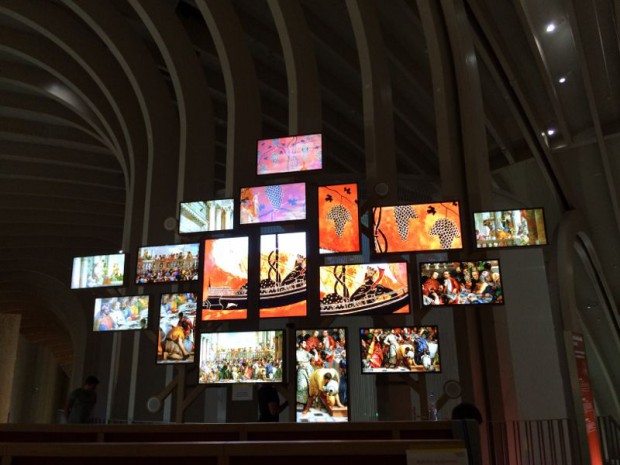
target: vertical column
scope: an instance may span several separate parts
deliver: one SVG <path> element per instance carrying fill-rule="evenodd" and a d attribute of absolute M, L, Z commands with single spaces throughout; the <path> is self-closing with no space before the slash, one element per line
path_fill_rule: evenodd
<path fill-rule="evenodd" d="M 8 423 L 10 420 L 10 411 L 14 373 L 17 356 L 17 351 L 21 320 L 21 315 L 15 314 L 0 314 L 0 351 L 3 355 L 3 373 L 0 377 L 0 423 Z"/>

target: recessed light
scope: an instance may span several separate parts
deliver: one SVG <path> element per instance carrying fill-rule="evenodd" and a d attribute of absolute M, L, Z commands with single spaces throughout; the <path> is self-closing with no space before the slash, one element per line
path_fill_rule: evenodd
<path fill-rule="evenodd" d="M 547 135 L 551 136 L 555 134 L 555 129 L 551 129 L 553 128 L 547 130 Z"/>
<path fill-rule="evenodd" d="M 567 79 L 565 76 L 563 76 L 559 78 L 558 81 L 560 83 L 565 83 Z"/>
<path fill-rule="evenodd" d="M 119 250 L 118 253 L 120 254 L 124 253 L 123 250 Z"/>
<path fill-rule="evenodd" d="M 552 22 L 547 25 L 545 30 L 546 30 L 547 33 L 551 33 L 555 31 L 556 27 L 555 23 Z"/>

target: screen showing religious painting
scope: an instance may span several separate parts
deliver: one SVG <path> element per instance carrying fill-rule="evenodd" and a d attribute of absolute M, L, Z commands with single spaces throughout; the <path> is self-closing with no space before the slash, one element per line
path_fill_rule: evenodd
<path fill-rule="evenodd" d="M 322 168 L 322 138 L 321 134 L 310 134 L 271 139 L 259 140 L 257 146 L 257 174 L 262 175 L 280 173 L 295 172 L 313 170 L 318 170 Z"/>
<path fill-rule="evenodd" d="M 189 281 L 194 281 L 198 280 L 199 263 L 199 243 L 193 243 L 191 244 L 184 244 L 143 247 L 139 248 L 136 278 L 136 284 L 159 283 Z"/>
<path fill-rule="evenodd" d="M 428 203 L 416 205 L 406 205 L 377 207 L 373 208 L 373 223 L 374 249 L 376 253 L 411 252 L 462 248 L 462 241 L 459 206 L 458 202 L 444 202 L 440 203 Z"/>
<path fill-rule="evenodd" d="M 436 373 L 441 371 L 439 347 L 439 334 L 437 326 L 416 326 L 412 327 L 374 328 L 360 328 L 360 350 L 362 366 L 362 373 L 367 374 L 422 372 L 427 373 L 432 372 Z"/>
<path fill-rule="evenodd" d="M 420 268 L 420 278 L 423 306 L 460 305 L 470 305 L 503 304 L 504 302 L 499 262 L 498 260 L 484 260 L 486 261 L 452 262 L 441 262 L 421 263 Z"/>
<path fill-rule="evenodd" d="M 93 331 L 113 331 L 136 330 L 147 329 L 148 325 L 149 301 L 149 295 L 140 295 L 138 296 L 127 296 L 121 297 L 99 298 L 95 299 L 93 325 Z"/>
<path fill-rule="evenodd" d="M 203 333 L 200 340 L 199 365 L 199 384 L 265 383 L 283 383 L 283 374 L 285 369 L 283 356 L 284 336 L 283 330 L 263 330 L 265 331 Z"/>
<path fill-rule="evenodd" d="M 240 201 L 240 224 L 247 224 L 280 222 L 306 219 L 306 187 L 305 183 L 293 183 L 291 184 L 281 184 L 265 186 L 241 188 Z"/>
<path fill-rule="evenodd" d="M 175 293 L 171 294 L 162 294 L 160 304 L 159 331 L 157 353 L 157 364 L 193 363 L 195 347 L 195 324 L 198 298 L 195 293 Z"/>
<path fill-rule="evenodd" d="M 543 208 L 483 212 L 474 212 L 474 224 L 477 248 L 517 247 L 547 245 L 547 240 Z"/>
<path fill-rule="evenodd" d="M 185 202 L 181 202 L 180 207 L 179 233 L 184 234 L 205 232 L 227 230 L 233 229 L 234 203 L 234 199 L 222 199 L 220 200 Z"/>
<path fill-rule="evenodd" d="M 125 254 L 121 254 L 104 255 L 85 257 L 76 257 L 73 261 L 71 284 L 72 289 L 90 288 L 116 286 L 122 286 L 124 281 Z"/>
<path fill-rule="evenodd" d="M 243 319 L 247 318 L 248 298 L 248 237 L 231 237 L 218 239 L 207 239 L 204 243 L 203 285 L 202 302 L 202 321 Z"/>
<path fill-rule="evenodd" d="M 410 312 L 410 300 L 406 262 L 389 263 L 333 265 L 320 267 L 320 316 L 345 315 L 353 316 L 362 315 L 372 315 L 405 314 Z"/>
<path fill-rule="evenodd" d="M 262 235 L 260 241 L 260 277 L 259 294 L 260 318 L 289 317 L 297 317 L 306 316 L 307 295 L 306 278 L 306 232 Z"/>
<path fill-rule="evenodd" d="M 296 421 L 303 423 L 334 422 L 343 422 L 348 421 L 348 405 L 346 341 L 346 328 L 324 328 L 322 329 L 308 329 L 296 331 Z"/>
<path fill-rule="evenodd" d="M 339 185 L 323 186 L 318 188 L 319 247 L 321 254 L 359 252 L 360 248 L 360 239 L 358 205 L 358 187 L 356 183 Z"/>

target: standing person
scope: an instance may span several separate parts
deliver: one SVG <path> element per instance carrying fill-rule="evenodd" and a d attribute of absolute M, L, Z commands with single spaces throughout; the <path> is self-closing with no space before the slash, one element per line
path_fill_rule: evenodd
<path fill-rule="evenodd" d="M 277 391 L 273 385 L 269 383 L 260 386 L 258 390 L 259 421 L 260 422 L 279 422 L 279 414 L 288 406 L 288 402 L 280 403 L 280 399 Z"/>
<path fill-rule="evenodd" d="M 70 394 L 65 407 L 65 414 L 68 423 L 88 423 L 96 401 L 96 389 L 100 381 L 94 376 L 88 376 L 85 380 L 83 386 L 74 390 Z"/>

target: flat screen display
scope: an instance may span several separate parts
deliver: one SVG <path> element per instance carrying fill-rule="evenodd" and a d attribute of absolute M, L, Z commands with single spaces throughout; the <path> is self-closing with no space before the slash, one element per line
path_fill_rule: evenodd
<path fill-rule="evenodd" d="M 179 233 L 183 234 L 188 233 L 196 233 L 214 231 L 229 230 L 233 229 L 234 203 L 234 199 L 223 199 L 219 200 L 187 202 L 180 203 Z"/>
<path fill-rule="evenodd" d="M 157 363 L 164 364 L 193 363 L 195 346 L 195 325 L 197 305 L 197 295 L 193 293 L 175 293 L 171 294 L 162 294 L 160 304 L 159 331 Z"/>
<path fill-rule="evenodd" d="M 124 280 L 125 254 L 121 254 L 102 255 L 86 257 L 78 257 L 74 258 L 72 272 L 71 285 L 71 289 L 91 288 L 115 286 L 123 286 Z"/>
<path fill-rule="evenodd" d="M 248 297 L 248 237 L 230 237 L 232 238 L 210 239 L 205 240 L 204 247 L 202 321 L 243 319 L 247 319 Z"/>
<path fill-rule="evenodd" d="M 291 317 L 306 316 L 307 298 L 306 273 L 306 232 L 262 235 L 260 239 L 260 287 L 259 294 L 260 318 Z"/>
<path fill-rule="evenodd" d="M 321 254 L 359 252 L 360 248 L 360 238 L 358 204 L 358 187 L 356 183 L 338 185 L 322 186 L 318 188 L 319 250 Z"/>
<path fill-rule="evenodd" d="M 534 209 L 523 209 L 483 212 L 474 212 L 474 219 L 477 248 L 517 247 L 547 245 L 547 239 L 543 209 L 538 208 Z"/>
<path fill-rule="evenodd" d="M 107 331 L 138 330 L 148 328 L 149 298 L 148 294 L 138 296 L 113 297 L 109 298 L 96 298 L 94 308 L 93 331 Z"/>
<path fill-rule="evenodd" d="M 136 280 L 137 284 L 189 281 L 198 281 L 199 243 L 193 243 L 191 244 L 185 244 L 139 247 Z"/>
<path fill-rule="evenodd" d="M 368 374 L 420 372 L 441 372 L 440 353 L 440 340 L 437 326 L 416 326 L 412 327 L 378 328 L 360 328 L 360 349 L 362 365 L 362 373 Z"/>
<path fill-rule="evenodd" d="M 498 259 L 472 262 L 444 262 L 422 263 L 420 267 L 420 277 L 422 296 L 422 304 L 426 306 L 504 304 L 500 268 Z"/>
<path fill-rule="evenodd" d="M 302 135 L 279 138 L 259 140 L 257 150 L 257 175 L 315 170 L 322 169 L 322 138 L 321 134 L 311 134 L 309 135 Z"/>
<path fill-rule="evenodd" d="M 306 202 L 305 183 L 293 183 L 291 184 L 283 184 L 255 187 L 242 188 L 240 196 L 240 224 L 267 223 L 300 220 L 306 219 Z"/>
<path fill-rule="evenodd" d="M 304 329 L 296 331 L 296 421 L 303 423 L 334 422 L 344 422 L 349 420 L 348 406 L 349 402 L 347 385 L 346 328 L 324 328 L 322 329 Z"/>
<path fill-rule="evenodd" d="M 284 368 L 283 361 L 284 332 L 280 330 L 267 330 L 264 331 L 201 333 L 199 364 L 199 384 L 263 383 L 282 383 Z"/>
<path fill-rule="evenodd" d="M 385 263 L 320 266 L 320 316 L 341 315 L 372 315 L 405 314 L 410 312 L 410 301 L 407 270 L 407 262 L 397 262 L 393 263 Z"/>
<path fill-rule="evenodd" d="M 462 248 L 462 239 L 459 206 L 458 202 L 443 202 L 441 203 L 428 203 L 416 205 L 404 205 L 373 208 L 373 215 L 374 249 L 376 253 L 411 252 Z"/>

